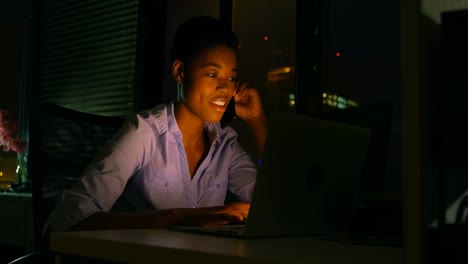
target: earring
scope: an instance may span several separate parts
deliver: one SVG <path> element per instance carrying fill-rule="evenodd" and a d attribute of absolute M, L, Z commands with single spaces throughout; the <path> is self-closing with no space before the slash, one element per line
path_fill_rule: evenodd
<path fill-rule="evenodd" d="M 182 97 L 183 93 L 183 84 L 179 82 L 177 82 L 177 97 L 180 99 Z"/>

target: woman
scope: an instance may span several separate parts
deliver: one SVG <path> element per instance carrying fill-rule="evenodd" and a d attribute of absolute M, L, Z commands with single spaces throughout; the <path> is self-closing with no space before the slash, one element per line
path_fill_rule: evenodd
<path fill-rule="evenodd" d="M 262 153 L 267 126 L 263 108 L 257 91 L 246 83 L 237 80 L 238 41 L 235 35 L 216 19 L 209 17 L 196 17 L 185 22 L 180 26 L 174 38 L 172 50 L 172 73 L 177 83 L 179 95 L 176 100 L 139 113 L 127 120 L 121 129 L 83 173 L 79 180 L 59 197 L 56 206 L 49 219 L 49 227 L 54 230 L 118 229 L 127 228 L 157 228 L 175 225 L 222 225 L 240 221 L 247 217 L 257 172 L 256 166 L 237 141 L 237 134 L 231 127 L 221 128 L 220 122 L 230 99 L 234 99 L 237 116 L 249 124 L 257 143 L 259 153 Z M 228 194 L 235 198 L 235 202 L 224 204 Z"/>

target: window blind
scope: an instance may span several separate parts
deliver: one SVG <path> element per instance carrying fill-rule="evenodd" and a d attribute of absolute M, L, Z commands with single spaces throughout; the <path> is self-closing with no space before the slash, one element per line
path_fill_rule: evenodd
<path fill-rule="evenodd" d="M 108 116 L 126 116 L 132 113 L 134 98 L 136 45 L 137 37 L 139 0 L 118 0 L 108 1 L 86 0 L 44 0 L 40 6 L 39 65 L 40 99 L 49 102 L 78 111 Z"/>

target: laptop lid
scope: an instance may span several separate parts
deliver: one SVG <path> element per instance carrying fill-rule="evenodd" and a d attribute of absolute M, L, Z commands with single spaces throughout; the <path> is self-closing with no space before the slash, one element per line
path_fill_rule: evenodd
<path fill-rule="evenodd" d="M 285 113 L 276 112 L 272 114 L 262 159 L 244 234 L 248 237 L 304 235 L 315 235 L 339 231 L 340 228 L 344 228 L 351 218 L 353 197 L 358 188 L 368 148 L 371 133 L 370 129 L 353 125 L 315 118 Z"/>

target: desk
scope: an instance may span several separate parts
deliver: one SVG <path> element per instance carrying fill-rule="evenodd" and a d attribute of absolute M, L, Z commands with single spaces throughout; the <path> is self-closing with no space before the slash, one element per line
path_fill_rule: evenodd
<path fill-rule="evenodd" d="M 252 263 L 258 264 L 275 263 L 303 263 L 332 264 L 336 263 L 383 264 L 396 264 L 404 262 L 402 248 L 374 246 L 367 246 L 347 244 L 321 240 L 309 237 L 245 239 L 233 238 L 192 233 L 163 229 L 141 229 L 139 230 L 114 230 L 55 232 L 50 233 L 50 249 L 55 252 L 128 263 L 201 263 L 205 264 Z"/>

